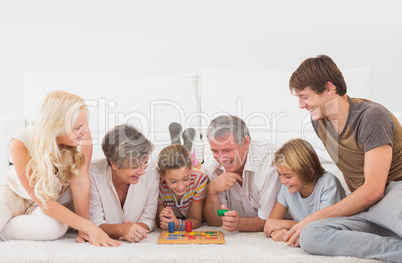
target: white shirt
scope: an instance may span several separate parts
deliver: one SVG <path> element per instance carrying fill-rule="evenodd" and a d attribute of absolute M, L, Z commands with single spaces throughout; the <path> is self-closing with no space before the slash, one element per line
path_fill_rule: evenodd
<path fill-rule="evenodd" d="M 105 157 L 92 161 L 89 168 L 89 173 L 91 182 L 90 205 L 90 220 L 98 226 L 105 223 L 110 224 L 120 224 L 128 220 L 133 223 L 138 222 L 145 223 L 149 228 L 151 232 L 154 227 L 157 208 L 157 200 L 159 192 L 159 176 L 154 164 L 150 164 L 143 175 L 139 179 L 138 183 L 130 185 L 128 190 L 126 200 L 122 209 L 120 202 L 112 180 L 112 171 Z"/>
<path fill-rule="evenodd" d="M 265 143 L 264 145 L 251 140 L 249 147 L 246 161 L 242 176 L 243 179 L 242 186 L 238 183 L 228 191 L 221 192 L 219 195 L 221 203 L 226 206 L 230 210 L 234 210 L 238 213 L 240 217 L 254 217 L 258 215 L 261 219 L 266 220 L 270 214 L 276 201 L 277 194 L 281 184 L 275 168 L 271 166 L 272 156 L 272 150 Z M 203 163 L 202 170 L 208 175 L 211 182 L 220 175 L 225 172 L 224 167 L 217 162 L 212 155 Z"/>

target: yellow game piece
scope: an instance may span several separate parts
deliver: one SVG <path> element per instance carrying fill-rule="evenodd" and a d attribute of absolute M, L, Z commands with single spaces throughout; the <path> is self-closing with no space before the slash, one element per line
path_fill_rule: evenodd
<path fill-rule="evenodd" d="M 188 234 L 190 235 L 195 235 L 195 232 L 193 231 Z"/>

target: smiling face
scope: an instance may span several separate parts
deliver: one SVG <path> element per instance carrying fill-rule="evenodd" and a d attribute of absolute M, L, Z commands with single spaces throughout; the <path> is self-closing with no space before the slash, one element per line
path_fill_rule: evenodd
<path fill-rule="evenodd" d="M 285 167 L 286 166 L 276 165 L 276 169 L 278 173 L 281 183 L 288 188 L 288 191 L 293 194 L 293 193 L 300 192 L 303 198 L 307 197 L 313 192 L 314 188 L 314 184 L 306 185 L 301 181 L 299 175 L 294 171 Z"/>
<path fill-rule="evenodd" d="M 335 94 L 333 90 L 334 86 L 331 84 L 327 84 L 332 86 L 326 89 L 321 95 L 312 90 L 311 88 L 307 87 L 302 90 L 296 90 L 294 91 L 299 100 L 299 108 L 308 110 L 309 111 L 313 121 L 317 121 L 328 117 L 329 116 L 338 114 L 338 100 L 339 96 L 333 95 Z"/>
<path fill-rule="evenodd" d="M 141 176 L 145 174 L 145 171 L 147 167 L 148 163 L 149 156 L 147 156 L 141 164 L 136 166 L 124 169 L 119 169 L 115 164 L 111 163 L 112 169 L 112 171 L 113 181 L 115 185 L 117 184 L 121 185 L 122 184 L 137 184 Z"/>
<path fill-rule="evenodd" d="M 164 175 L 162 175 L 162 178 L 166 183 L 169 188 L 176 196 L 177 197 L 182 197 L 185 193 L 191 182 L 191 169 L 190 169 L 186 167 L 180 167 L 182 168 L 174 169 L 168 169 Z"/>
<path fill-rule="evenodd" d="M 289 169 L 284 166 L 276 165 L 276 169 L 278 173 L 278 175 L 282 184 L 287 187 L 290 193 L 295 193 L 304 187 L 303 183 L 302 182 L 299 178 L 295 171 Z"/>
<path fill-rule="evenodd" d="M 84 110 L 79 110 L 78 114 L 77 119 L 72 128 L 72 130 L 67 133 L 62 134 L 56 137 L 56 141 L 58 145 L 63 144 L 69 146 L 79 146 L 84 136 L 88 131 L 87 124 L 87 112 Z"/>
<path fill-rule="evenodd" d="M 232 172 L 237 173 L 241 175 L 247 158 L 248 149 L 250 141 L 249 136 L 245 136 L 242 147 L 235 140 L 233 135 L 229 133 L 226 137 L 222 139 L 212 138 L 209 139 L 210 146 L 214 157 L 224 168 L 226 172 Z"/>

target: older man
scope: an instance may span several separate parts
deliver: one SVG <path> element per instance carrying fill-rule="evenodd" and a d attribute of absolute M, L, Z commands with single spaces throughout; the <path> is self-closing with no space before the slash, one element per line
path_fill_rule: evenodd
<path fill-rule="evenodd" d="M 269 216 L 276 201 L 277 193 L 280 187 L 280 182 L 274 167 L 271 166 L 271 156 L 269 147 L 266 145 L 259 144 L 251 140 L 247 126 L 243 120 L 234 116 L 222 116 L 212 120 L 207 131 L 207 135 L 213 155 L 214 159 L 207 159 L 201 168 L 208 174 L 210 181 L 206 202 L 204 208 L 204 214 L 208 224 L 214 226 L 221 226 L 228 231 L 262 231 L 264 226 L 265 221 Z M 230 209 L 221 217 L 217 215 L 217 209 Z"/>

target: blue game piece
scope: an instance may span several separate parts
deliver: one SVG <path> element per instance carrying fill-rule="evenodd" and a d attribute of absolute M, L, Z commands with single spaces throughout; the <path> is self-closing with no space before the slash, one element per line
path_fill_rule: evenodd
<path fill-rule="evenodd" d="M 177 240 L 181 238 L 174 236 L 170 237 L 168 237 L 165 239 L 172 240 Z"/>
<path fill-rule="evenodd" d="M 170 233 L 174 233 L 175 227 L 175 226 L 174 222 L 169 222 L 168 225 L 168 232 Z"/>

